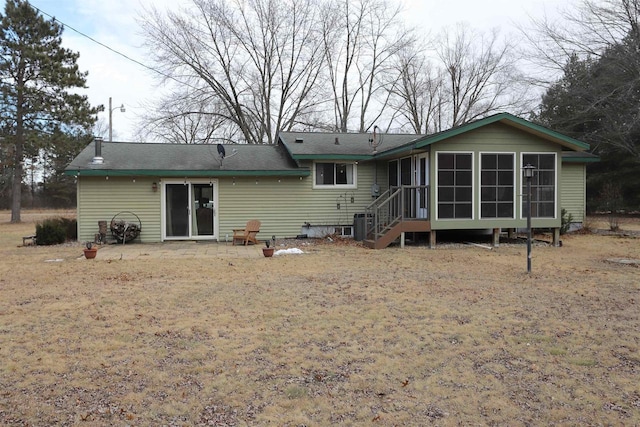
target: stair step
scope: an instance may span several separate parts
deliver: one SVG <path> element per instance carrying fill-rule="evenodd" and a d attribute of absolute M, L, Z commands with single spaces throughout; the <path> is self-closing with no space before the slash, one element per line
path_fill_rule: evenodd
<path fill-rule="evenodd" d="M 376 242 L 374 240 L 366 239 L 362 241 L 365 246 L 371 249 L 375 249 L 375 244 Z"/>

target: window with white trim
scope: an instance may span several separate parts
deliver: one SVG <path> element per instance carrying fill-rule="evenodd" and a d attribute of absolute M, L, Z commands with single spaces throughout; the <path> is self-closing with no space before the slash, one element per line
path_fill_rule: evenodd
<path fill-rule="evenodd" d="M 538 154 L 526 153 L 522 157 L 522 165 L 532 164 L 535 168 L 533 177 L 531 179 L 531 189 L 532 193 L 531 202 L 531 216 L 535 218 L 555 218 L 556 178 L 556 153 L 542 153 Z M 522 208 L 523 216 L 526 216 L 526 206 L 527 182 L 524 177 L 522 180 L 522 193 L 524 196 L 522 199 Z"/>
<path fill-rule="evenodd" d="M 482 153 L 480 159 L 480 170 L 481 168 L 480 180 L 481 192 L 480 190 L 481 205 L 480 214 L 481 218 L 514 218 L 514 153 Z"/>
<path fill-rule="evenodd" d="M 356 182 L 356 165 L 353 163 L 321 163 L 319 162 L 314 164 L 314 183 L 316 187 L 348 187 L 355 188 Z"/>
<path fill-rule="evenodd" d="M 437 201 L 437 217 L 440 219 L 472 219 L 473 215 L 473 157 L 472 153 L 441 152 L 437 154 L 437 175 L 438 183 L 437 188 L 438 192 Z"/>

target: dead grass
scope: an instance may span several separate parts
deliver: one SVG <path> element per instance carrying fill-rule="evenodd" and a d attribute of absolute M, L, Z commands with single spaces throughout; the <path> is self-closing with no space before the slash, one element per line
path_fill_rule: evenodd
<path fill-rule="evenodd" d="M 20 247 L 21 237 L 33 231 L 33 224 L 9 224 L 0 219 L 0 425 L 332 425 L 453 425 L 464 424 L 538 425 L 561 424 L 636 425 L 640 423 L 640 272 L 637 267 L 606 262 L 610 258 L 640 258 L 640 240 L 633 236 L 563 235 L 563 247 L 534 246 L 532 276 L 526 274 L 525 245 L 504 245 L 494 251 L 472 246 L 452 246 L 431 250 L 421 247 L 373 251 L 350 245 L 316 245 L 303 255 L 255 259 L 141 259 L 134 261 L 80 260 L 80 246 Z"/>

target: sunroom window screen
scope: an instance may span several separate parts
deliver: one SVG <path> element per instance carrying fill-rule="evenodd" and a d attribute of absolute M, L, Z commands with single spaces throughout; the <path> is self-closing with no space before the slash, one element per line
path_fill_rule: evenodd
<path fill-rule="evenodd" d="M 438 153 L 438 200 L 437 204 L 438 212 L 438 218 L 445 219 L 472 219 L 472 200 L 473 190 L 472 153 Z"/>
<path fill-rule="evenodd" d="M 555 218 L 555 177 L 556 171 L 554 154 L 523 154 L 523 165 L 531 164 L 535 167 L 533 176 L 531 179 L 531 189 L 532 193 L 531 202 L 531 216 L 535 218 Z M 523 199 L 522 208 L 523 216 L 526 216 L 527 181 L 523 177 L 522 184 L 522 189 Z"/>
<path fill-rule="evenodd" d="M 514 214 L 514 154 L 490 153 L 481 154 L 481 218 L 513 218 Z"/>

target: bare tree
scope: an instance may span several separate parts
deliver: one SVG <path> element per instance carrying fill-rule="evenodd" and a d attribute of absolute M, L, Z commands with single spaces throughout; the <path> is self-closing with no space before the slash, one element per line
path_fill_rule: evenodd
<path fill-rule="evenodd" d="M 214 111 L 200 112 L 215 116 L 224 123 L 215 132 L 236 134 L 246 143 L 273 143 L 278 130 L 289 130 L 298 123 L 304 123 L 320 109 L 325 98 L 321 96 L 323 86 L 320 82 L 323 60 L 320 39 L 317 29 L 318 10 L 315 3 L 302 0 L 193 0 L 193 7 L 178 13 L 167 12 L 166 17 L 153 8 L 143 23 L 150 49 L 157 63 L 166 75 L 190 89 L 192 99 L 197 106 L 215 99 L 220 106 Z"/>
<path fill-rule="evenodd" d="M 223 143 L 236 142 L 238 131 L 237 127 L 225 126 L 225 120 L 219 112 L 223 107 L 214 96 L 205 97 L 201 96 L 193 96 L 188 92 L 181 96 L 178 91 L 164 97 L 148 108 L 149 113 L 145 114 L 140 121 L 140 130 L 138 134 L 141 140 L 151 135 L 154 139 L 167 143 L 199 144 L 212 143 Z"/>
<path fill-rule="evenodd" d="M 511 45 L 501 41 L 496 30 L 486 34 L 458 25 L 453 32 L 447 28 L 431 42 L 422 42 L 409 45 L 396 55 L 395 62 L 400 78 L 391 90 L 393 95 L 392 104 L 401 128 L 410 127 L 414 133 L 432 133 L 456 126 L 499 112 L 507 111 L 519 115 L 531 109 L 534 95 L 525 84 L 525 80 L 519 72 Z M 421 49 L 417 46 L 432 46 L 432 49 Z"/>
<path fill-rule="evenodd" d="M 421 51 L 416 51 L 415 46 L 410 46 L 399 53 L 396 62 L 397 71 L 400 77 L 397 83 L 391 86 L 390 91 L 393 95 L 390 106 L 396 111 L 401 128 L 408 127 L 415 133 L 434 133 L 442 130 L 442 121 L 443 103 L 446 101 L 443 96 L 443 75 Z"/>
<path fill-rule="evenodd" d="M 104 138 L 108 138 L 109 128 L 108 120 L 103 118 L 99 118 L 95 123 L 92 130 L 92 134 L 95 136 Z M 117 136 L 115 131 L 113 131 L 113 135 Z"/>
<path fill-rule="evenodd" d="M 381 118 L 389 102 L 389 79 L 396 82 L 399 76 L 393 62 L 396 54 L 414 38 L 411 32 L 403 29 L 399 20 L 400 6 L 394 6 L 385 0 L 332 0 L 325 3 L 322 25 L 324 51 L 333 97 L 334 129 L 343 132 L 354 126 L 359 132 L 365 132 Z"/>
<path fill-rule="evenodd" d="M 525 89 L 516 87 L 523 82 L 517 71 L 511 45 L 500 40 L 498 32 L 494 30 L 488 34 L 479 33 L 458 24 L 454 33 L 446 29 L 437 43 L 436 50 L 445 74 L 446 95 L 449 100 L 447 106 L 448 126 L 457 126 L 487 115 L 507 110 L 517 114 L 528 105 L 530 100 Z"/>
<path fill-rule="evenodd" d="M 590 58 L 598 58 L 609 48 L 618 44 L 627 36 L 640 41 L 640 0 L 584 0 L 575 8 L 566 8 L 559 11 L 559 19 L 553 20 L 546 15 L 540 18 L 531 18 L 531 26 L 520 26 L 521 32 L 528 42 L 528 49 L 524 50 L 524 56 L 541 72 L 536 81 L 545 87 L 554 82 L 572 57 L 576 56 L 581 59 Z"/>

